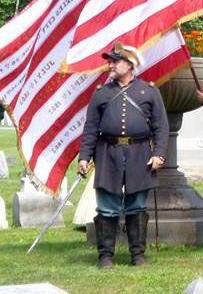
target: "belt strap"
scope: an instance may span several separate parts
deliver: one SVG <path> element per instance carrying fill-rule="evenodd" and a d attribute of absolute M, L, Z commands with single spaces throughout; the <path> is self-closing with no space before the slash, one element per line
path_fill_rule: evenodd
<path fill-rule="evenodd" d="M 121 136 L 114 136 L 102 135 L 102 138 L 108 142 L 109 144 L 116 145 L 129 145 L 138 143 L 150 140 L 147 138 L 139 139 L 135 137 Z"/>

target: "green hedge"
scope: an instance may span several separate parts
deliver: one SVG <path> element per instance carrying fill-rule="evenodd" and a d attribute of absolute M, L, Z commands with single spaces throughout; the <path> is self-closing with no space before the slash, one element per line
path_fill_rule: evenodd
<path fill-rule="evenodd" d="M 16 4 L 17 1 L 15 0 L 0 0 L 0 27 L 5 24 L 5 22 L 12 18 L 15 12 Z M 32 1 L 30 0 L 20 0 L 20 4 L 19 9 L 20 10 L 27 4 Z"/>

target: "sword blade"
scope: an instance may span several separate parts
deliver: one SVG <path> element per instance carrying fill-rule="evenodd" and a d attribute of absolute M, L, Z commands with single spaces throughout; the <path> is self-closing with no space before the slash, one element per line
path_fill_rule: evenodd
<path fill-rule="evenodd" d="M 75 189 L 78 185 L 80 183 L 81 177 L 82 176 L 78 175 L 75 180 L 68 192 L 66 196 L 63 200 L 59 205 L 55 212 L 51 218 L 44 226 L 40 233 L 34 241 L 30 248 L 29 248 L 27 252 L 28 254 L 31 253 L 36 246 L 40 241 L 51 225 L 53 225 L 53 224 L 57 217 L 63 209 L 64 208 L 67 201 L 68 201 Z"/>

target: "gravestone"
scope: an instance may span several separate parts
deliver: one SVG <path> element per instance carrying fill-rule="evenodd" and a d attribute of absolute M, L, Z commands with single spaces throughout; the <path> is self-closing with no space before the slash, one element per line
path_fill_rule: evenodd
<path fill-rule="evenodd" d="M 179 132 L 179 135 L 177 139 L 178 163 L 180 170 L 184 171 L 185 175 L 190 178 L 199 179 L 203 179 L 203 127 L 202 129 L 203 123 L 203 106 L 202 108 L 186 113 L 184 113 L 183 118 L 182 126 Z"/>
<path fill-rule="evenodd" d="M 15 194 L 13 200 L 13 223 L 18 226 L 27 227 L 35 227 L 43 225 L 47 223 L 52 217 L 63 199 L 64 195 L 67 194 L 67 180 L 65 177 L 63 181 L 61 196 L 57 197 L 52 197 L 51 195 L 41 191 L 36 190 L 35 186 L 31 183 L 29 178 L 30 177 L 26 176 L 21 179 L 22 184 L 21 185 L 21 191 Z M 64 222 L 62 213 L 60 213 L 54 222 L 53 226 L 64 226 Z"/>
<path fill-rule="evenodd" d="M 8 228 L 8 223 L 6 219 L 6 213 L 5 204 L 4 200 L 0 197 L 0 229 L 4 229 Z"/>
<path fill-rule="evenodd" d="M 0 286 L 0 294 L 43 294 L 41 293 L 48 294 L 68 294 L 68 292 L 61 289 L 49 283 L 41 283 L 39 284 L 34 284 L 16 285 L 4 286 Z"/>
<path fill-rule="evenodd" d="M 183 294 L 203 294 L 203 278 L 198 278 L 188 285 L 188 287 L 184 290 Z"/>
<path fill-rule="evenodd" d="M 6 156 L 6 159 L 8 166 L 14 166 L 16 163 L 16 157 L 14 156 Z"/>
<path fill-rule="evenodd" d="M 3 151 L 0 151 L 0 179 L 3 178 L 8 178 L 9 176 L 9 172 L 7 163 L 5 155 Z"/>

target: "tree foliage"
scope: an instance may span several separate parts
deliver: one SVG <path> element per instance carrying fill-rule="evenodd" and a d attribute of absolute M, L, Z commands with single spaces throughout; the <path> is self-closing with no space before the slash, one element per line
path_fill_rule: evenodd
<path fill-rule="evenodd" d="M 17 0 L 0 0 L 0 27 L 6 23 L 4 22 L 6 22 L 14 16 L 15 12 L 16 4 Z M 28 4 L 32 0 L 20 0 L 19 11 Z"/>

